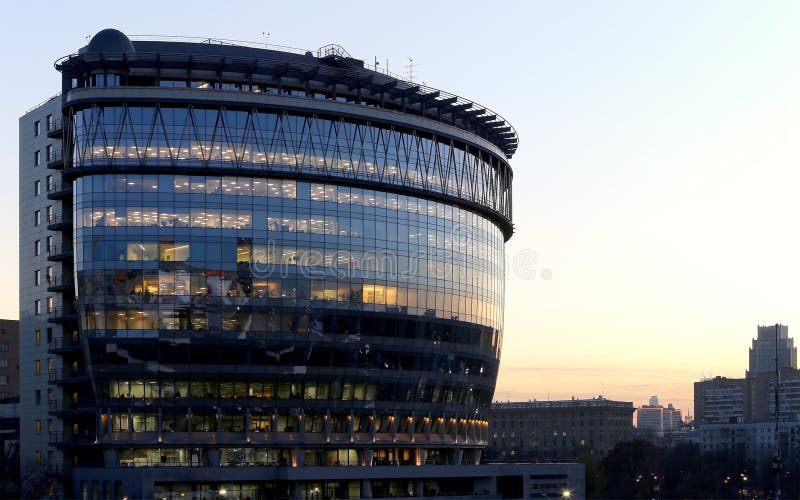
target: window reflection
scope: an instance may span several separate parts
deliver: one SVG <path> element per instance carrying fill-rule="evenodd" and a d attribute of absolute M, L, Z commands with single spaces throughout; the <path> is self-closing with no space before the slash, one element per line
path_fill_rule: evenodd
<path fill-rule="evenodd" d="M 213 303 L 225 308 L 274 299 L 295 307 L 310 307 L 310 299 L 322 307 L 343 307 L 471 321 L 499 328 L 502 320 L 503 235 L 494 223 L 472 212 L 430 200 L 329 184 L 237 177 L 117 175 L 90 175 L 76 180 L 78 285 L 82 296 L 91 303 L 95 297 L 108 303 L 168 307 L 169 313 L 145 311 L 133 313 L 112 308 L 114 313 L 89 314 L 85 321 L 95 328 L 161 328 L 173 330 L 270 329 L 269 322 L 243 312 L 210 313 L 201 308 Z M 299 329 L 303 322 L 277 323 L 276 329 Z M 121 202 L 130 196 L 139 197 L 137 203 Z M 157 187 L 149 201 L 142 191 L 153 190 Z"/>
<path fill-rule="evenodd" d="M 340 121 L 333 128 L 327 119 L 262 113 L 251 116 L 261 130 L 257 134 L 244 126 L 253 113 L 202 109 L 164 108 L 156 112 L 151 108 L 127 108 L 104 107 L 78 111 L 74 119 L 74 163 L 76 167 L 89 166 L 94 162 L 197 161 L 210 164 L 229 164 L 260 169 L 298 168 L 313 173 L 323 171 L 326 175 L 347 178 L 355 177 L 450 194 L 486 205 L 510 216 L 510 176 L 504 159 L 464 145 L 413 136 L 400 132 Z M 263 193 L 269 197 L 293 196 L 292 185 L 275 186 L 224 182 L 220 180 L 203 185 L 191 181 L 191 192 L 209 195 Z M 312 194 L 312 200 L 331 201 L 331 197 L 344 199 L 355 195 L 337 193 L 334 186 Z M 262 136 L 288 137 L 287 148 L 268 142 L 262 145 Z M 103 130 L 123 130 L 119 140 L 109 145 Z M 147 192 L 154 186 L 142 178 L 142 182 L 132 181 L 132 186 Z M 314 147 L 300 151 L 293 149 L 302 143 L 310 143 Z M 175 185 L 175 192 L 185 192 L 187 185 L 182 182 Z M 353 137 L 358 140 L 341 143 L 339 136 Z M 311 131 L 310 135 L 298 137 L 296 130 Z M 217 122 L 226 129 L 221 136 L 216 127 Z M 424 173 L 420 167 L 420 160 L 425 162 Z M 196 129 L 185 134 L 187 127 Z M 370 199 L 378 205 L 382 200 Z M 218 121 L 220 112 L 224 118 Z"/>

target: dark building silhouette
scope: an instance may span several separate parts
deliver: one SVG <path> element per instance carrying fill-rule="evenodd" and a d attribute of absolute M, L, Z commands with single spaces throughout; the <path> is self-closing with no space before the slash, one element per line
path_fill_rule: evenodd
<path fill-rule="evenodd" d="M 602 397 L 590 399 L 578 399 L 559 401 L 541 401 L 493 403 L 491 411 L 489 445 L 485 453 L 493 460 L 507 462 L 541 460 L 573 460 L 582 452 L 590 452 L 602 456 L 609 452 L 617 442 L 624 441 L 631 438 L 633 430 L 633 414 L 635 409 L 632 403 L 608 400 Z"/>

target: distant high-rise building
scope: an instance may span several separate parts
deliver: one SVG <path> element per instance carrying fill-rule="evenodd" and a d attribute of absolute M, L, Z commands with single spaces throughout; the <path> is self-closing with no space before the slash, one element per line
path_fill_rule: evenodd
<path fill-rule="evenodd" d="M 665 432 L 675 432 L 680 430 L 683 423 L 682 413 L 680 409 L 676 409 L 672 404 L 668 404 L 668 407 L 664 409 L 664 413 L 663 417 Z"/>
<path fill-rule="evenodd" d="M 796 369 L 796 349 L 788 335 L 788 326 L 777 324 L 773 326 L 758 326 L 758 338 L 753 340 L 749 355 L 749 367 L 744 378 L 717 377 L 694 383 L 695 417 L 701 447 L 704 452 L 720 452 L 742 463 L 747 463 L 753 475 L 750 483 L 755 487 L 763 487 L 772 483 L 772 461 L 777 447 L 781 451 L 784 470 L 789 471 L 797 470 L 800 465 L 800 398 L 800 370 Z M 776 349 L 778 362 L 777 391 L 779 395 L 779 421 L 777 434 L 774 420 L 776 415 L 775 393 L 776 383 Z"/>
<path fill-rule="evenodd" d="M 788 335 L 788 326 L 778 324 L 770 326 L 758 326 L 757 338 L 752 341 L 752 346 L 749 351 L 749 369 L 747 373 L 747 377 L 753 377 L 760 373 L 773 373 L 775 369 L 775 359 L 777 353 L 778 363 L 778 368 L 797 368 L 797 350 L 792 340 Z M 776 350 L 776 341 L 778 345 Z"/>
<path fill-rule="evenodd" d="M 681 410 L 675 409 L 671 403 L 666 408 L 660 405 L 657 396 L 652 396 L 649 400 L 649 404 L 641 406 L 637 410 L 637 429 L 642 430 L 654 431 L 657 435 L 662 436 L 666 433 L 679 431 L 682 423 Z"/>

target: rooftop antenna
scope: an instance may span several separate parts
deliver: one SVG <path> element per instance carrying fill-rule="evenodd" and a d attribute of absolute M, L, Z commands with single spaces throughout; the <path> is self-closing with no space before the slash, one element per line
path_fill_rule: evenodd
<path fill-rule="evenodd" d="M 414 76 L 413 72 L 415 64 L 414 63 L 412 58 L 411 57 L 407 57 L 409 62 L 410 63 L 404 67 L 406 68 L 408 75 L 408 80 L 411 82 L 415 81 L 414 80 Z"/>
<path fill-rule="evenodd" d="M 268 44 L 270 33 L 268 32 L 262 32 L 262 35 L 265 39 L 265 49 L 269 48 L 268 47 Z"/>

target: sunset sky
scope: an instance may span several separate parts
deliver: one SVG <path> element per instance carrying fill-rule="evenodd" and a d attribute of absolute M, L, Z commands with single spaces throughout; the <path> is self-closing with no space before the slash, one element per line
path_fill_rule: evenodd
<path fill-rule="evenodd" d="M 210 2 L 62 3 L 50 6 L 25 1 L 7 7 L 0 38 L 6 71 L 0 82 L 0 156 L 7 173 L 0 187 L 0 230 L 7 240 L 0 248 L 0 317 L 17 318 L 18 116 L 60 89 L 53 61 L 87 44 L 87 37 L 108 26 L 132 35 L 183 35 L 261 41 L 269 31 L 269 43 L 311 49 L 337 42 L 354 56 L 404 75 L 412 58 L 415 80 L 473 99 L 503 115 L 518 131 L 521 145 L 513 159 L 515 235 L 509 243 L 504 350 L 495 400 L 559 399 L 598 396 L 644 404 L 651 395 L 692 413 L 692 382 L 710 375 L 742 377 L 747 366 L 747 350 L 759 324 L 788 323 L 790 336 L 800 337 L 800 77 L 800 3 L 788 1 L 761 2 L 710 1 L 636 2 L 407 2 L 376 8 L 361 2 Z"/>

